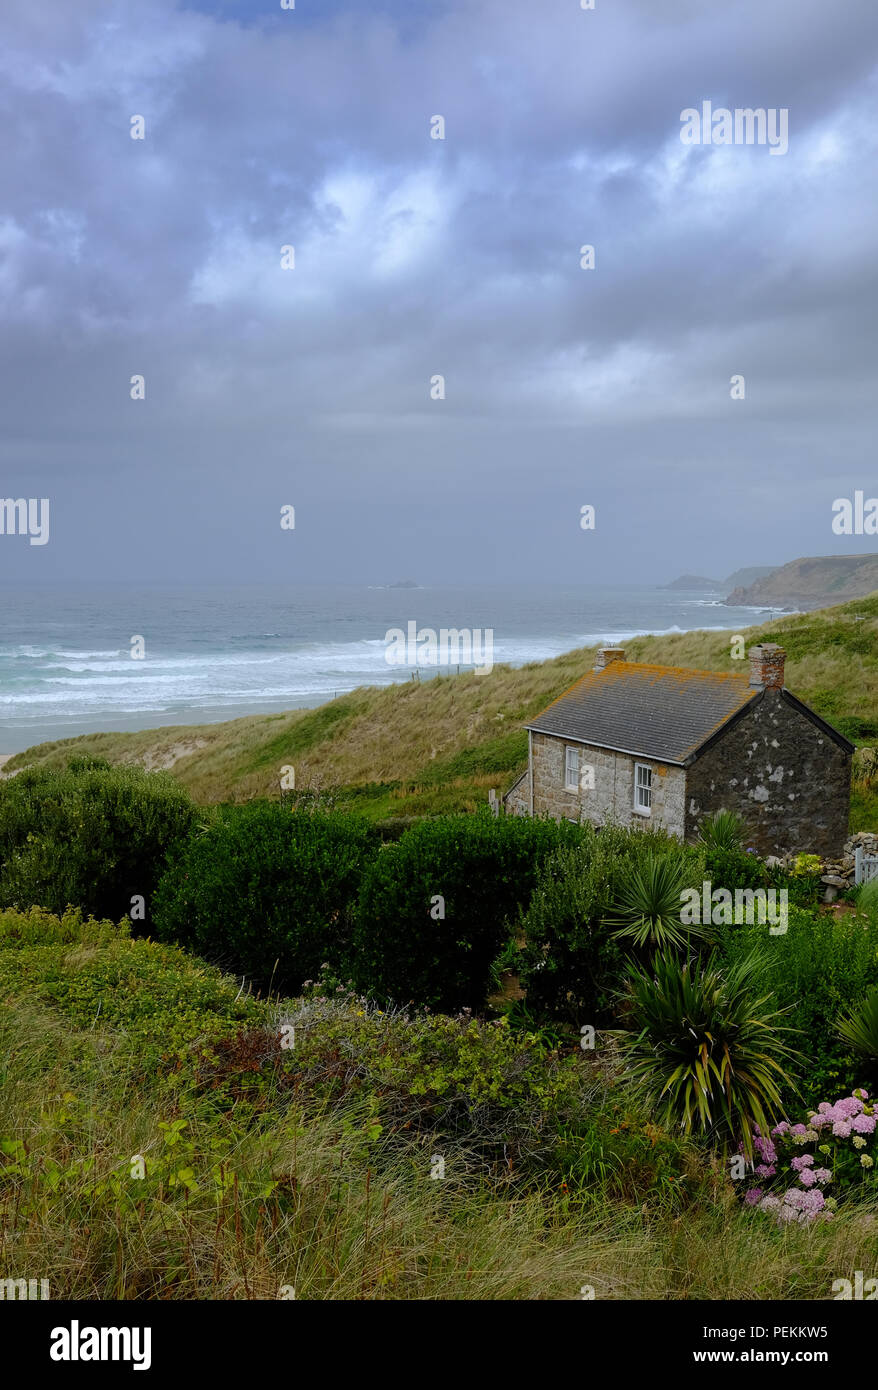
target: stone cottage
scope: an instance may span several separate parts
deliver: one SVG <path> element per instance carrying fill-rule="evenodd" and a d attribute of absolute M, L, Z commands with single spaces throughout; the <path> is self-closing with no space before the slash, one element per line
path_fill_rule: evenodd
<path fill-rule="evenodd" d="M 748 825 L 748 841 L 762 856 L 800 850 L 828 857 L 840 855 L 847 833 L 853 744 L 784 687 L 785 651 L 769 642 L 749 651 L 749 676 L 627 662 L 623 648 L 599 649 L 593 668 L 529 724 L 529 767 L 503 797 L 508 812 L 590 821 L 656 825 L 682 838 L 693 838 L 704 815 L 724 808 L 738 813 Z"/>

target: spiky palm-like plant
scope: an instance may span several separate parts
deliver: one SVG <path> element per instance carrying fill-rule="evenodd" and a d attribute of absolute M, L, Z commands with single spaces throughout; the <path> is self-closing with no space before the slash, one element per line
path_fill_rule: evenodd
<path fill-rule="evenodd" d="M 705 963 L 660 953 L 649 970 L 634 967 L 629 976 L 631 1029 L 618 1035 L 629 1081 L 656 1110 L 664 1125 L 691 1134 L 697 1130 L 726 1146 L 742 1141 L 747 1158 L 752 1157 L 754 1125 L 766 1135 L 780 1113 L 782 1088 L 791 1083 L 786 1067 L 798 1057 L 782 1037 L 792 1030 L 778 1021 L 787 1010 L 773 1009 L 771 996 L 758 994 L 762 964 L 755 952 L 726 967 L 713 953 Z"/>
<path fill-rule="evenodd" d="M 859 1054 L 873 1063 L 878 1063 L 878 987 L 872 989 L 859 1006 L 838 1024 L 838 1035 Z"/>
<path fill-rule="evenodd" d="M 698 840 L 709 849 L 731 852 L 740 852 L 743 848 L 747 827 L 742 818 L 735 812 L 722 809 L 715 813 L 705 816 L 699 826 Z"/>
<path fill-rule="evenodd" d="M 605 919 L 605 924 L 615 929 L 612 935 L 621 940 L 630 940 L 637 947 L 650 946 L 660 950 L 683 947 L 693 938 L 702 938 L 707 934 L 703 925 L 684 925 L 681 921 L 682 892 L 686 886 L 684 863 L 675 854 L 655 855 L 649 853 L 639 867 L 634 868 L 622 884 Z"/>

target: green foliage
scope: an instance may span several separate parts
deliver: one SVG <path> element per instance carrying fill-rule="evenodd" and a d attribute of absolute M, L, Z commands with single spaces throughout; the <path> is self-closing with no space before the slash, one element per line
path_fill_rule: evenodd
<path fill-rule="evenodd" d="M 289 810 L 273 802 L 252 802 L 242 807 L 224 808 L 205 831 L 192 839 L 168 869 L 155 894 L 156 933 L 162 941 L 175 941 L 264 983 L 295 989 L 319 974 L 324 961 L 336 966 L 346 952 L 350 906 L 357 892 L 364 866 L 374 846 L 369 825 L 349 815 Z"/>
<path fill-rule="evenodd" d="M 714 889 L 723 888 L 733 892 L 738 889 L 764 887 L 768 880 L 767 868 L 757 855 L 744 852 L 739 849 L 712 846 L 705 849 L 705 875 L 711 882 Z"/>
<path fill-rule="evenodd" d="M 761 958 L 755 952 L 723 967 L 714 953 L 707 961 L 684 961 L 669 953 L 657 955 L 651 970 L 634 967 L 629 977 L 631 996 L 630 1027 L 619 1035 L 628 1082 L 655 1108 L 665 1126 L 690 1134 L 699 1131 L 727 1148 L 740 1140 L 748 1157 L 752 1157 L 754 1125 L 766 1133 L 781 1109 L 781 1089 L 790 1082 L 786 1068 L 795 1056 L 782 1037 L 790 1031 L 763 989 Z"/>
<path fill-rule="evenodd" d="M 148 923 L 151 897 L 168 853 L 189 835 L 197 814 L 187 794 L 165 773 L 148 773 L 128 766 L 111 767 L 99 758 L 73 758 L 65 770 L 26 769 L 0 785 L 0 908 L 37 905 L 59 913 L 72 904 L 95 916 L 117 920 L 132 911 L 132 897 L 143 896 Z"/>
<path fill-rule="evenodd" d="M 795 858 L 791 874 L 796 877 L 808 877 L 815 874 L 819 876 L 822 865 L 819 855 L 800 853 Z"/>
<path fill-rule="evenodd" d="M 7 911 L 0 913 L 0 997 L 26 992 L 53 1008 L 75 1029 L 89 1030 L 96 1025 L 119 1033 L 145 1073 L 156 1067 L 162 1057 L 181 1055 L 197 1040 L 227 1035 L 245 1022 L 254 1023 L 262 1017 L 264 1008 L 240 990 L 240 984 L 179 950 L 144 939 L 130 940 L 128 925 L 83 920 L 79 910 L 69 910 L 59 919 L 37 908 L 25 913 Z"/>
<path fill-rule="evenodd" d="M 681 895 L 687 885 L 689 865 L 682 856 L 667 853 L 657 857 L 649 853 L 641 864 L 633 866 L 629 875 L 620 884 L 607 915 L 607 924 L 615 928 L 613 935 L 615 939 L 632 942 L 637 948 L 650 947 L 662 951 L 681 948 L 693 939 L 703 939 L 707 929 L 701 924 L 682 925 L 681 920 Z"/>
<path fill-rule="evenodd" d="M 522 985 L 526 988 L 528 1005 L 537 1015 L 562 1019 L 579 1028 L 584 1021 L 599 1026 L 612 1019 L 624 956 L 619 940 L 614 938 L 609 915 L 615 900 L 643 864 L 666 856 L 673 865 L 685 864 L 687 882 L 701 886 L 703 866 L 700 851 L 655 831 L 607 825 L 598 830 L 584 824 L 580 846 L 559 849 L 543 866 L 521 926 L 524 940 L 519 959 Z M 679 925 L 680 902 L 678 889 L 676 912 Z"/>
<path fill-rule="evenodd" d="M 742 818 L 735 812 L 722 809 L 703 818 L 699 827 L 699 841 L 708 848 L 723 851 L 739 851 L 743 850 L 747 827 Z"/>
<path fill-rule="evenodd" d="M 476 816 L 441 817 L 412 827 L 395 843 L 385 845 L 366 871 L 358 904 L 351 953 L 351 970 L 356 987 L 379 1001 L 411 1002 L 442 1010 L 482 1006 L 490 982 L 491 967 L 520 911 L 529 901 L 540 863 L 559 845 L 581 843 L 584 831 L 566 822 L 502 816 L 495 818 L 486 812 Z"/>
<path fill-rule="evenodd" d="M 860 1056 L 866 1059 L 871 1065 L 870 1069 L 873 1073 L 878 1062 L 878 988 L 873 988 L 861 1003 L 845 1018 L 840 1021 L 838 1027 L 839 1036 Z"/>
<path fill-rule="evenodd" d="M 541 1175 L 582 1194 L 636 1201 L 657 1194 L 674 1199 L 686 1190 L 681 1177 L 690 1164 L 686 1146 L 651 1124 L 639 1109 L 614 1097 L 578 1049 L 566 1057 L 534 1032 L 513 1033 L 505 1018 L 488 1023 L 471 1018 L 383 1012 L 347 991 L 330 998 L 318 994 L 283 1015 L 295 1028 L 295 1046 L 283 1051 L 276 1031 L 250 1031 L 204 1050 L 198 1073 L 199 1091 L 236 1114 L 243 1105 L 275 1115 L 292 1103 L 321 1114 L 340 1109 L 361 1113 L 385 1144 L 430 1142 L 430 1150 L 464 1146 L 483 1174 L 492 1171 L 512 1187 Z M 356 1065 L 339 1065 L 339 1057 L 356 1058 Z"/>
<path fill-rule="evenodd" d="M 841 1013 L 851 1010 L 878 981 L 878 915 L 859 912 L 835 916 L 790 905 L 787 933 L 773 936 L 757 924 L 721 928 L 722 949 L 727 960 L 736 961 L 758 947 L 765 965 L 765 988 L 771 990 L 778 1007 L 790 1010 L 789 1021 L 798 1031 L 796 1046 L 804 1059 L 801 1072 L 804 1098 L 815 1105 L 827 1097 L 848 1092 L 862 1082 L 862 1065 L 837 1033 L 836 1021 Z"/>

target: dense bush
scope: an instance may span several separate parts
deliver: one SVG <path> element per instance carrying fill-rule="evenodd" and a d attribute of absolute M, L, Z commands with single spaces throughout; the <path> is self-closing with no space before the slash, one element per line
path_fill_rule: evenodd
<path fill-rule="evenodd" d="M 815 1104 L 827 1095 L 840 1094 L 863 1082 L 864 1070 L 848 1042 L 838 1036 L 837 1028 L 840 1015 L 850 1013 L 878 981 L 878 913 L 852 913 L 837 917 L 790 906 L 787 933 L 772 935 L 757 924 L 721 928 L 724 955 L 729 960 L 737 959 L 758 945 L 766 964 L 765 986 L 771 989 L 779 1007 L 790 1007 L 789 1021 L 798 1031 L 794 1046 L 806 1058 L 801 1071 L 804 1099 Z"/>
<path fill-rule="evenodd" d="M 71 904 L 94 916 L 118 920 L 132 912 L 132 898 L 144 898 L 145 919 L 134 906 L 134 921 L 149 922 L 150 898 L 162 872 L 168 852 L 187 839 L 197 815 L 188 795 L 165 773 L 148 773 L 130 766 L 113 767 L 99 760 L 75 759 L 63 770 L 25 769 L 0 785 L 0 907 L 37 905 L 59 914 Z"/>
<path fill-rule="evenodd" d="M 766 866 L 756 855 L 739 849 L 711 846 L 705 848 L 705 878 L 711 882 L 714 889 L 723 888 L 733 892 L 738 889 L 765 887 L 768 882 Z"/>
<path fill-rule="evenodd" d="M 611 1019 L 626 951 L 615 933 L 620 900 L 638 868 L 669 855 L 675 864 L 685 865 L 684 878 L 689 885 L 701 887 L 703 868 L 702 852 L 658 832 L 607 825 L 598 831 L 589 825 L 582 827 L 583 838 L 580 847 L 559 849 L 543 866 L 522 924 L 524 942 L 519 956 L 522 983 L 527 991 L 528 1007 L 538 1016 L 549 1016 L 581 1026 L 585 1022 L 598 1027 Z"/>
<path fill-rule="evenodd" d="M 579 845 L 585 829 L 571 823 L 515 817 L 481 815 L 438 817 L 411 828 L 395 843 L 384 846 L 365 874 L 358 904 L 350 964 L 357 988 L 376 999 L 418 1004 L 445 1011 L 482 1006 L 491 978 L 491 967 L 520 911 L 529 902 L 540 863 L 560 845 Z"/>
<path fill-rule="evenodd" d="M 357 893 L 363 868 L 373 850 L 374 838 L 366 822 L 345 814 L 292 811 L 276 803 L 256 801 L 239 807 L 224 808 L 203 832 L 193 837 L 169 868 L 157 888 L 154 907 L 156 932 L 161 940 L 177 942 L 214 961 L 280 987 L 298 989 L 306 979 L 316 979 L 324 962 L 337 969 L 346 953 L 350 905 Z"/>

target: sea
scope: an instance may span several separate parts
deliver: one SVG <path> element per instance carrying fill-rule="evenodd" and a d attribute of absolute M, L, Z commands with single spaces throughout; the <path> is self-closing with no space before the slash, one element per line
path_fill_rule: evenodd
<path fill-rule="evenodd" d="M 0 595 L 0 754 L 10 754 L 43 742 L 87 733 L 213 722 L 254 714 L 318 705 L 361 686 L 382 686 L 413 679 L 412 667 L 387 664 L 388 634 L 394 629 L 463 629 L 493 634 L 493 663 L 517 666 L 598 642 L 621 643 L 638 634 L 681 632 L 697 628 L 738 630 L 774 610 L 725 606 L 714 595 L 631 585 L 598 587 L 520 584 L 419 587 L 335 585 L 258 585 L 223 588 L 117 586 L 112 589 L 5 587 Z M 419 669 L 422 680 L 436 675 L 436 665 Z"/>

